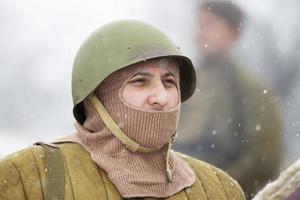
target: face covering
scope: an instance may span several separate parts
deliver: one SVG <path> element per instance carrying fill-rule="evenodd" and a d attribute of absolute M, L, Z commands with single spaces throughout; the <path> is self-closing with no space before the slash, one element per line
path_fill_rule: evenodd
<path fill-rule="evenodd" d="M 85 110 L 86 119 L 82 126 L 77 122 L 75 126 L 77 134 L 65 140 L 76 142 L 82 145 L 91 155 L 94 162 L 107 172 L 108 176 L 123 197 L 129 198 L 134 197 L 151 197 L 162 198 L 170 196 L 193 184 L 195 180 L 193 170 L 180 158 L 178 158 L 170 148 L 177 126 L 180 110 L 180 102 L 176 107 L 166 111 L 145 110 L 128 105 L 122 98 L 122 92 L 123 88 L 129 79 L 145 66 L 163 67 L 173 74 L 177 82 L 177 86 L 179 89 L 179 74 L 178 65 L 175 59 L 154 59 L 126 67 L 113 73 L 104 80 L 95 91 L 96 101 L 92 101 L 90 97 L 83 102 Z M 108 113 L 115 124 L 126 136 L 150 152 L 143 152 L 138 149 L 135 151 L 130 150 L 114 135 L 97 110 L 97 101 L 103 104 L 104 108 Z"/>

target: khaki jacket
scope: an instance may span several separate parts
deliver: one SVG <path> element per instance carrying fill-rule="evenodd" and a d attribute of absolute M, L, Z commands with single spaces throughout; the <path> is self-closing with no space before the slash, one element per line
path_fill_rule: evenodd
<path fill-rule="evenodd" d="M 8 156 L 0 161 L 0 200 L 43 200 L 47 189 L 47 170 L 45 160 L 45 149 L 41 146 L 34 146 Z M 118 200 L 122 198 L 116 188 L 108 178 L 105 172 L 96 165 L 92 160 L 90 154 L 79 145 L 74 143 L 64 143 L 58 145 L 59 149 L 62 153 L 64 160 L 64 174 L 65 186 L 64 199 L 69 200 L 97 200 Z M 171 200 L 181 200 L 185 199 L 198 200 L 198 199 L 205 200 L 245 200 L 244 195 L 238 183 L 221 170 L 201 161 L 185 156 L 178 154 L 193 168 L 197 177 L 196 181 L 194 185 L 166 199 Z M 147 200 L 156 198 L 141 198 Z"/>

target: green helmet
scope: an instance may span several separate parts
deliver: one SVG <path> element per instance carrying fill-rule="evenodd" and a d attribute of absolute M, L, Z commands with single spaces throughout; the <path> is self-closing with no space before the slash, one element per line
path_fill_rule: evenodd
<path fill-rule="evenodd" d="M 121 20 L 104 25 L 92 33 L 81 46 L 75 58 L 72 75 L 72 94 L 74 107 L 73 112 L 74 116 L 81 124 L 85 119 L 83 107 L 81 103 L 88 95 L 92 93 L 103 80 L 112 73 L 129 65 L 150 59 L 165 57 L 176 57 L 180 62 L 180 80 L 181 97 L 182 101 L 186 100 L 194 93 L 196 79 L 194 68 L 190 59 L 182 55 L 179 48 L 164 34 L 152 26 L 146 23 L 134 20 Z"/>

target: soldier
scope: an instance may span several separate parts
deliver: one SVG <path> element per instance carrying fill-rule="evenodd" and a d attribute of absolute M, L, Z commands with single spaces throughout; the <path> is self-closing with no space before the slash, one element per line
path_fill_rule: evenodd
<path fill-rule="evenodd" d="M 244 195 L 238 183 L 221 170 L 204 162 L 185 156 L 170 149 L 176 134 L 181 102 L 186 100 L 193 94 L 195 86 L 195 72 L 190 59 L 182 55 L 178 47 L 173 44 L 165 35 L 150 25 L 142 22 L 130 20 L 112 22 L 98 29 L 88 37 L 79 50 L 74 62 L 72 80 L 72 93 L 74 105 L 73 113 L 77 121 L 75 125 L 76 133 L 59 139 L 54 144 L 39 144 L 7 157 L 0 162 L 0 199 L 12 200 L 33 199 L 79 199 L 94 200 L 107 199 L 114 200 L 131 198 L 146 199 L 201 199 L 214 200 L 229 199 L 244 200 Z"/>
<path fill-rule="evenodd" d="M 178 129 L 179 135 L 178 141 L 175 145 L 175 149 L 182 152 L 208 162 L 226 171 L 240 183 L 245 192 L 249 197 L 254 194 L 279 172 L 281 157 L 281 120 L 278 112 L 277 101 L 272 92 L 257 75 L 248 71 L 234 60 L 232 50 L 240 37 L 243 26 L 243 13 L 239 7 L 230 1 L 203 1 L 199 10 L 199 21 L 198 44 L 201 55 L 201 61 L 196 71 L 197 81 L 196 91 L 192 98 L 182 106 L 182 114 Z"/>

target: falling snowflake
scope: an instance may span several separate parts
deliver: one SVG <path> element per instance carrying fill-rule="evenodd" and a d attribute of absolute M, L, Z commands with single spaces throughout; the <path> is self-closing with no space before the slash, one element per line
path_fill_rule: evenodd
<path fill-rule="evenodd" d="M 258 131 L 256 132 L 261 131 L 261 125 L 257 124 L 255 127 L 255 130 Z"/>

